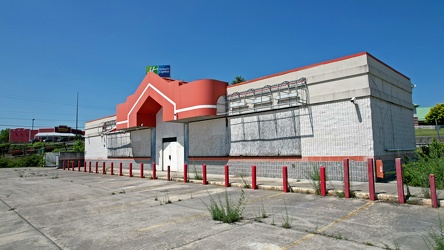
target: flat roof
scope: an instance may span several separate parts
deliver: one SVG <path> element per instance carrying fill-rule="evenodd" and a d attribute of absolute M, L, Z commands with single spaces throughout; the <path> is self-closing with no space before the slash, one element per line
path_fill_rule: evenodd
<path fill-rule="evenodd" d="M 76 135 L 72 133 L 66 133 L 50 132 L 40 132 L 42 133 L 38 133 L 34 136 L 37 137 L 75 137 Z"/>

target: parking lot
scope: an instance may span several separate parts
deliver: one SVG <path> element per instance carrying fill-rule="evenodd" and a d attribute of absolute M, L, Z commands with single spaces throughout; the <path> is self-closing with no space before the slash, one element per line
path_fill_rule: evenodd
<path fill-rule="evenodd" d="M 395 203 L 357 199 L 347 199 L 277 191 L 244 189 L 245 207 L 242 221 L 230 224 L 214 221 L 207 209 L 211 198 L 218 202 L 219 196 L 224 204 L 226 197 L 236 204 L 242 195 L 242 189 L 238 187 L 204 186 L 198 184 L 115 176 L 45 168 L 27 168 L 23 169 L 0 169 L 0 249 L 213 249 L 427 249 L 426 241 L 431 231 L 439 229 L 439 215 L 442 210 L 419 205 L 399 205 Z"/>

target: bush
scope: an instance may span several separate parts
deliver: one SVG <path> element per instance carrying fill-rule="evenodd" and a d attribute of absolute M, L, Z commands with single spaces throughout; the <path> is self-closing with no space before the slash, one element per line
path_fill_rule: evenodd
<path fill-rule="evenodd" d="M 8 163 L 9 165 L 9 161 L 8 159 L 4 157 L 0 157 L 0 168 L 7 168 L 9 167 Z"/>
<path fill-rule="evenodd" d="M 85 148 L 84 141 L 80 140 L 76 140 L 78 141 L 75 141 L 73 148 L 73 151 L 76 152 L 84 152 L 85 150 Z"/>
<path fill-rule="evenodd" d="M 0 144 L 0 151 L 2 155 L 7 153 L 9 152 L 10 144 L 11 143 L 4 143 Z"/>
<path fill-rule="evenodd" d="M 416 152 L 416 160 L 407 159 L 407 163 L 404 165 L 403 172 L 403 180 L 407 185 L 420 187 L 427 188 L 429 187 L 429 175 L 434 173 L 436 186 L 439 190 L 444 188 L 444 144 L 439 142 L 434 139 L 432 143 L 426 148 L 422 148 Z"/>
<path fill-rule="evenodd" d="M 27 156 L 14 158 L 0 157 L 0 168 L 10 168 L 29 167 L 36 167 L 43 166 L 44 162 L 43 161 L 43 157 L 40 155 L 29 155 Z"/>

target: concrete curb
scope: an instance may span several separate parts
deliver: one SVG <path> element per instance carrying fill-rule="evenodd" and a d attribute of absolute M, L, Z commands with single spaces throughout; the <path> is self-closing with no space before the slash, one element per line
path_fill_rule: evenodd
<path fill-rule="evenodd" d="M 412 205 L 432 206 L 432 202 L 431 199 L 421 198 L 409 198 L 405 204 Z M 316 195 L 316 190 L 313 188 L 289 187 L 290 193 L 294 193 L 309 194 Z M 398 203 L 398 199 L 397 195 L 383 194 L 376 194 L 376 201 L 394 202 Z M 283 191 L 283 186 L 264 185 L 257 185 L 257 189 L 277 191 Z M 369 199 L 369 193 L 361 192 L 353 192 L 353 198 L 364 199 Z M 343 191 L 337 190 L 328 190 L 327 196 L 340 197 Z M 230 183 L 230 187 L 244 188 L 251 189 L 251 187 L 245 187 L 246 184 L 233 182 Z M 225 182 L 213 181 L 207 181 L 207 185 L 225 186 Z M 189 179 L 187 183 L 198 184 L 202 185 L 202 180 Z M 184 182 L 184 178 L 171 177 L 170 181 L 179 182 Z M 443 208 L 444 204 L 444 200 L 438 200 L 438 206 Z M 168 181 L 167 177 L 158 177 L 155 179 Z M 132 178 L 140 178 L 140 175 L 134 175 L 134 173 Z M 150 176 L 143 176 L 147 179 L 151 179 Z M 123 176 L 129 177 L 129 174 L 123 174 Z"/>

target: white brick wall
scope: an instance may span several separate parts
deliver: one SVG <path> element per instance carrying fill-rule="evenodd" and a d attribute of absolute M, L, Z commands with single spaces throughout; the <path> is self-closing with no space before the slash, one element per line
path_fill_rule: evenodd
<path fill-rule="evenodd" d="M 108 157 L 150 157 L 150 143 L 151 135 L 150 137 L 151 129 L 139 129 L 141 130 L 136 130 L 124 132 L 113 133 L 106 135 L 106 141 L 108 149 Z"/>
<path fill-rule="evenodd" d="M 149 129 L 143 129 L 145 130 L 141 130 L 131 131 L 130 139 L 132 151 L 134 157 L 150 157 L 151 155 L 151 130 Z"/>
<path fill-rule="evenodd" d="M 390 151 L 397 149 L 400 151 L 411 149 L 415 149 L 415 137 L 413 119 L 413 110 L 384 101 L 376 98 L 372 98 L 373 119 L 374 129 L 373 131 L 375 144 L 375 156 L 393 155 L 398 153 L 395 151 Z"/>
<path fill-rule="evenodd" d="M 217 119 L 190 123 L 189 124 L 189 156 L 228 156 L 229 152 L 229 129 L 226 125 L 226 118 Z"/>
<path fill-rule="evenodd" d="M 86 137 L 85 140 L 85 160 L 100 160 L 107 159 L 107 152 L 108 150 L 106 146 L 106 140 L 104 135 L 104 137 L 100 136 L 93 136 L 91 137 Z"/>
<path fill-rule="evenodd" d="M 101 129 L 101 125 L 105 122 L 115 120 L 115 116 L 110 116 L 99 119 L 85 123 L 85 160 L 100 159 L 98 160 L 107 159 L 107 151 L 108 153 L 106 142 L 106 135 L 100 135 Z"/>
<path fill-rule="evenodd" d="M 299 119 L 299 108 L 288 110 L 280 110 L 271 112 L 256 114 L 245 115 L 238 117 L 229 118 L 231 138 L 230 156 L 300 156 L 301 152 L 300 138 L 299 134 L 300 130 Z"/>
<path fill-rule="evenodd" d="M 371 119 L 370 98 L 356 99 L 357 106 L 348 101 L 343 101 L 327 103 L 320 105 L 314 105 L 308 108 L 302 108 L 301 114 L 302 156 L 373 156 L 372 122 Z M 312 116 L 310 116 L 310 108 Z"/>

